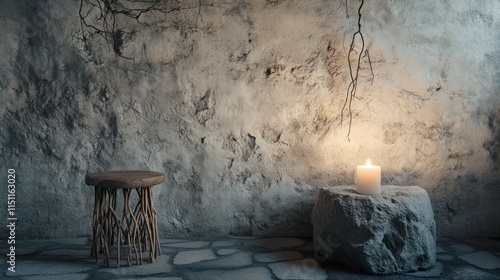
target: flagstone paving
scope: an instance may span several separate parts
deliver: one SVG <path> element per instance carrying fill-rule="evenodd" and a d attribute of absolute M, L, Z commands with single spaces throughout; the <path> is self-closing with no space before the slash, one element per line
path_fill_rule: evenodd
<path fill-rule="evenodd" d="M 462 259 L 478 267 L 485 269 L 499 269 L 500 267 L 500 258 L 496 256 L 489 252 L 483 251 L 479 251 L 481 252 L 477 252 L 458 256 Z"/>
<path fill-rule="evenodd" d="M 239 250 L 235 249 L 218 249 L 217 252 L 217 254 L 222 256 L 231 255 L 237 252 L 239 252 Z"/>
<path fill-rule="evenodd" d="M 90 257 L 90 238 L 53 239 L 47 240 L 16 240 L 16 263 L 15 272 L 8 271 L 7 255 L 0 255 L 0 268 L 3 272 L 0 279 L 45 280 L 99 280 L 103 279 L 182 280 L 247 280 L 308 279 L 312 280 L 339 279 L 344 280 L 373 279 L 373 276 L 360 271 L 353 270 L 339 263 L 320 263 L 314 259 L 312 240 L 293 237 L 272 237 L 262 238 L 239 236 L 217 238 L 160 239 L 162 254 L 152 264 L 147 253 L 143 253 L 143 265 L 136 265 L 134 254 L 131 267 L 127 265 L 127 250 L 121 249 L 121 268 L 116 268 L 116 249 L 110 250 L 110 267 L 102 267 L 102 258 L 98 261 Z M 500 279 L 500 240 L 496 239 L 477 238 L 462 240 L 439 238 L 437 244 L 437 263 L 431 270 L 413 272 L 397 275 L 385 275 L 374 277 L 382 280 L 413 279 Z M 6 245 L 6 241 L 0 241 L 0 245 Z"/>
<path fill-rule="evenodd" d="M 195 263 L 203 261 L 217 259 L 216 255 L 214 253 L 211 249 L 204 249 L 200 250 L 197 250 L 181 251 L 176 254 L 174 259 L 173 262 L 174 265 L 183 265 Z"/>

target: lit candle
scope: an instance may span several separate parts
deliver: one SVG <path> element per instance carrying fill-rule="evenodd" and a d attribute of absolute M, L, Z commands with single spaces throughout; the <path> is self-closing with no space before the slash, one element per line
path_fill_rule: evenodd
<path fill-rule="evenodd" d="M 370 159 L 368 159 L 365 165 L 358 165 L 357 167 L 356 178 L 357 192 L 361 194 L 377 194 L 381 192 L 381 166 L 371 165 Z"/>

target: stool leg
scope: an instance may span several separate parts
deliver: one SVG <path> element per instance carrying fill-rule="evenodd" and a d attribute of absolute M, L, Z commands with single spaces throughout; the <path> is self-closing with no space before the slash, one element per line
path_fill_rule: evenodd
<path fill-rule="evenodd" d="M 141 193 L 139 189 L 136 189 L 137 194 L 139 198 L 138 202 L 134 209 L 133 216 L 135 220 L 135 228 L 136 232 L 134 233 L 135 235 L 135 239 L 138 245 L 139 249 L 139 261 L 142 266 L 142 254 L 145 250 L 143 247 L 144 234 L 142 230 L 143 228 L 143 224 L 141 220 L 141 212 L 142 206 Z"/>
<path fill-rule="evenodd" d="M 96 262 L 98 260 L 100 252 L 104 252 L 105 256 L 104 261 L 105 266 L 109 265 L 109 244 L 106 237 L 108 229 L 106 223 L 106 205 L 108 194 L 107 189 L 98 187 L 95 187 L 95 202 L 93 220 L 93 239 L 91 252 L 91 256 L 96 258 Z"/>
<path fill-rule="evenodd" d="M 139 223 L 137 219 L 137 210 L 140 203 L 140 200 L 133 211 L 131 209 L 129 200 L 128 200 L 126 201 L 128 210 L 126 211 L 128 212 L 130 216 L 131 222 L 133 222 L 133 226 L 131 228 L 132 233 L 131 238 L 136 258 L 136 264 L 141 264 L 142 266 L 142 251 L 140 237 L 139 229 L 140 229 Z M 130 198 L 130 191 L 128 191 L 128 195 Z"/>
<path fill-rule="evenodd" d="M 114 243 L 114 230 L 115 226 L 113 223 L 112 210 L 114 209 L 116 189 L 108 189 L 108 207 L 107 212 L 108 230 L 107 234 L 108 242 L 111 247 Z"/>
<path fill-rule="evenodd" d="M 150 221 L 148 213 L 148 206 L 146 194 L 146 190 L 142 188 L 141 189 L 141 212 L 143 219 L 143 225 L 145 225 L 147 230 L 145 234 L 146 234 L 144 240 L 144 248 L 146 251 L 148 243 L 148 238 L 149 240 L 150 249 L 149 247 L 150 254 L 150 258 L 151 256 L 151 252 L 152 232 L 149 221 Z"/>
<path fill-rule="evenodd" d="M 150 187 L 146 188 L 143 188 L 142 191 L 143 205 L 144 221 L 146 225 L 148 236 L 147 236 L 149 240 L 149 253 L 151 261 L 154 262 L 156 254 L 155 253 L 155 249 L 154 230 L 152 222 L 152 216 L 150 210 L 149 198 L 149 194 L 148 189 L 150 189 Z"/>
<path fill-rule="evenodd" d="M 109 219 L 108 223 L 111 225 L 110 230 L 110 237 L 111 239 L 107 241 L 112 245 L 113 245 L 116 233 L 117 255 L 117 267 L 119 269 L 121 256 L 120 252 L 121 248 L 121 242 L 122 228 L 121 220 L 116 212 L 116 189 L 110 190 L 109 202 L 108 215 Z"/>
<path fill-rule="evenodd" d="M 158 254 L 156 253 L 161 254 L 159 242 L 159 238 L 157 226 L 157 214 L 154 205 L 152 187 L 148 187 L 145 191 L 146 191 L 147 201 L 147 209 L 150 219 L 149 219 L 151 226 L 152 235 L 152 239 L 150 241 L 150 245 L 151 252 L 150 250 L 151 259 L 154 261 L 157 255 Z"/>
<path fill-rule="evenodd" d="M 92 258 L 96 258 L 96 262 L 98 259 L 98 235 L 97 233 L 99 225 L 99 221 L 100 201 L 100 191 L 98 187 L 94 187 L 95 193 L 95 198 L 93 216 L 93 235 L 91 252 L 91 256 Z"/>
<path fill-rule="evenodd" d="M 110 237 L 111 225 L 110 223 L 109 210 L 111 198 L 110 199 L 111 194 L 109 190 L 110 189 L 103 188 L 104 190 L 103 204 L 102 215 L 103 233 L 102 237 L 104 245 L 104 255 L 105 253 L 104 264 L 105 266 L 109 266 L 109 257 Z"/>
<path fill-rule="evenodd" d="M 156 211 L 154 207 L 152 191 L 152 186 L 148 187 L 142 188 L 138 191 L 140 198 L 140 210 L 137 215 L 143 235 L 142 240 L 145 252 L 149 244 L 149 251 L 150 258 L 153 263 L 156 258 L 157 254 L 159 250 L 159 240 L 158 236 Z"/>
<path fill-rule="evenodd" d="M 128 248 L 128 257 L 127 259 L 129 267 L 131 264 L 131 253 L 132 249 L 131 240 L 132 219 L 130 216 L 130 211 L 129 213 L 130 208 L 129 199 L 130 189 L 123 189 L 124 202 L 123 209 L 123 214 L 122 219 L 124 219 L 126 225 L 125 225 L 123 229 Z"/>
<path fill-rule="evenodd" d="M 114 209 L 113 208 L 109 210 L 112 212 L 112 218 L 114 221 L 115 228 L 116 232 L 117 255 L 117 267 L 121 266 L 120 265 L 121 256 L 120 252 L 122 243 L 122 236 L 124 229 L 123 230 L 124 227 L 122 221 Z"/>

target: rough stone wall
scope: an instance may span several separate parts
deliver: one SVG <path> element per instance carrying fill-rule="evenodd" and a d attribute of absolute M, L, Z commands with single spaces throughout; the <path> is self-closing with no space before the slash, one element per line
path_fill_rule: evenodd
<path fill-rule="evenodd" d="M 353 121 L 350 142 L 346 141 L 347 125 L 340 126 L 340 114 L 349 80 L 346 57 L 351 35 L 355 31 L 357 2 L 328 0 L 234 1 L 213 5 L 207 0 L 201 1 L 206 5 L 189 9 L 165 14 L 146 14 L 136 21 L 120 19 L 119 45 L 111 46 L 98 35 L 81 26 L 78 15 L 79 1 L 20 1 L 6 0 L 0 10 L 1 37 L 0 42 L 0 172 L 6 180 L 7 169 L 15 168 L 17 172 L 17 190 L 18 238 L 61 237 L 82 236 L 90 233 L 93 190 L 84 184 L 85 172 L 122 169 L 148 169 L 166 172 L 168 180 L 154 191 L 161 236 L 235 235 L 288 235 L 311 236 L 310 216 L 318 188 L 322 186 L 353 184 L 354 167 L 369 158 L 382 167 L 384 184 L 420 185 L 429 192 L 436 217 L 438 236 L 500 236 L 500 157 L 500 5 L 498 1 L 365 1 L 362 26 L 374 73 L 372 78 L 367 56 L 363 56 L 357 95 L 353 103 Z M 116 56 L 113 49 L 136 61 Z M 0 217 L 6 219 L 6 206 L 4 202 Z"/>

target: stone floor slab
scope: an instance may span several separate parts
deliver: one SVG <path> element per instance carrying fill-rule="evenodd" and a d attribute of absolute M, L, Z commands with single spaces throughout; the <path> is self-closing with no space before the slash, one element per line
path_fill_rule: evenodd
<path fill-rule="evenodd" d="M 212 243 L 212 247 L 224 247 L 233 246 L 241 242 L 237 240 L 221 240 L 219 241 L 215 241 Z"/>
<path fill-rule="evenodd" d="M 217 259 L 217 257 L 213 252 L 211 249 L 201 249 L 203 250 L 198 250 L 182 251 L 178 253 L 177 254 L 174 258 L 173 263 L 176 265 L 183 265 L 195 263 L 203 261 Z"/>
<path fill-rule="evenodd" d="M 251 240 L 256 239 L 259 237 L 247 236 L 229 236 L 227 237 L 231 239 L 246 240 Z"/>
<path fill-rule="evenodd" d="M 441 243 L 453 241 L 449 238 L 445 237 L 437 237 L 437 241 L 438 243 L 441 242 Z"/>
<path fill-rule="evenodd" d="M 439 253 L 437 254 L 442 253 L 446 253 L 446 250 L 439 246 L 436 246 L 436 253 Z"/>
<path fill-rule="evenodd" d="M 261 267 L 253 267 L 251 268 L 247 268 L 235 270 L 228 271 L 222 270 L 209 270 L 198 272 L 191 272 L 185 273 L 189 280 L 244 280 L 273 280 L 272 276 L 268 269 Z"/>
<path fill-rule="evenodd" d="M 176 254 L 179 250 L 178 248 L 173 248 L 162 246 L 160 246 L 161 250 L 161 254 L 164 255 L 172 255 Z"/>
<path fill-rule="evenodd" d="M 409 273 L 405 273 L 405 275 L 417 277 L 440 277 L 443 272 L 443 264 L 440 262 L 436 262 L 436 264 L 430 269 L 426 271 L 418 271 Z"/>
<path fill-rule="evenodd" d="M 77 238 L 70 238 L 50 239 L 38 239 L 25 241 L 27 242 L 35 244 L 47 244 L 68 245 L 86 245 L 90 244 L 90 242 L 89 237 L 81 237 Z"/>
<path fill-rule="evenodd" d="M 87 274 L 65 274 L 61 275 L 39 275 L 25 276 L 21 279 L 26 280 L 85 280 L 90 276 Z"/>
<path fill-rule="evenodd" d="M 311 242 L 306 242 L 305 244 L 299 247 L 294 248 L 294 250 L 302 252 L 313 252 L 314 250 L 314 244 Z"/>
<path fill-rule="evenodd" d="M 455 253 L 455 254 L 459 255 L 466 254 L 474 252 L 478 251 L 477 250 L 467 245 L 463 244 L 452 244 L 454 245 L 450 245 L 450 247 Z"/>
<path fill-rule="evenodd" d="M 166 255 L 159 255 L 153 263 L 143 261 L 143 265 L 136 265 L 134 264 L 130 266 L 125 266 L 118 268 L 105 268 L 101 270 L 117 275 L 126 276 L 138 276 L 142 275 L 142 276 L 161 273 L 167 273 L 173 270 L 174 266 L 169 263 L 170 256 Z"/>
<path fill-rule="evenodd" d="M 78 247 L 74 248 L 66 248 L 54 249 L 46 250 L 37 254 L 34 258 L 40 260 L 63 260 L 66 262 L 79 262 L 91 264 L 95 264 L 95 260 L 90 257 L 90 250 L 87 248 Z"/>
<path fill-rule="evenodd" d="M 306 240 L 298 238 L 292 237 L 272 237 L 270 238 L 264 238 L 253 240 L 247 241 L 246 240 L 245 245 L 250 246 L 255 246 L 274 249 L 279 248 L 284 248 L 297 247 L 301 246 L 305 244 Z"/>
<path fill-rule="evenodd" d="M 197 268 L 217 269 L 221 268 L 228 269 L 233 269 L 242 267 L 252 265 L 252 253 L 248 252 L 240 252 L 228 256 L 222 257 L 216 260 L 211 260 L 198 263 L 193 266 Z"/>
<path fill-rule="evenodd" d="M 451 261 L 455 259 L 456 258 L 452 255 L 448 254 L 440 253 L 441 254 L 437 254 L 437 260 L 447 262 L 447 261 Z"/>
<path fill-rule="evenodd" d="M 487 238 L 469 238 L 471 239 L 466 239 L 465 241 L 472 244 L 482 247 L 486 249 L 497 248 L 495 249 L 500 249 L 500 240 L 498 240 Z"/>
<path fill-rule="evenodd" d="M 483 251 L 479 251 L 481 252 L 478 252 L 462 255 L 458 257 L 471 264 L 483 269 L 496 269 L 500 268 L 500 258 L 489 252 Z"/>
<path fill-rule="evenodd" d="M 316 260 L 309 258 L 306 259 L 299 260 L 274 263 L 269 265 L 269 266 L 274 274 L 278 279 L 296 279 L 319 280 L 328 279 L 324 269 L 322 269 L 320 265 Z"/>
<path fill-rule="evenodd" d="M 31 246 L 32 247 L 25 247 L 21 245 L 20 246 L 16 246 L 16 254 L 18 257 L 21 256 L 27 256 L 36 254 L 43 251 L 44 249 Z"/>
<path fill-rule="evenodd" d="M 72 262 L 67 262 L 63 260 L 59 261 L 53 260 L 48 261 L 36 260 L 16 260 L 16 265 L 14 273 L 8 271 L 4 274 L 7 276 L 15 276 L 38 275 L 53 275 L 77 273 L 84 272 L 90 269 L 95 268 L 95 266 Z"/>
<path fill-rule="evenodd" d="M 294 251 L 284 251 L 280 252 L 276 252 L 264 253 L 255 254 L 254 257 L 255 261 L 260 262 L 279 262 L 293 260 L 299 259 L 303 259 L 304 257 L 302 253 Z"/>
<path fill-rule="evenodd" d="M 223 256 L 231 255 L 240 251 L 236 249 L 219 249 L 218 251 L 217 249 L 217 254 Z"/>
<path fill-rule="evenodd" d="M 500 276 L 492 274 L 474 267 L 458 267 L 460 268 L 453 269 L 449 274 L 447 278 L 448 279 L 456 279 L 473 280 L 471 279 L 478 280 L 496 280 L 500 279 Z"/>
<path fill-rule="evenodd" d="M 332 280 L 349 280 L 374 279 L 373 275 L 350 269 L 337 263 L 322 263 L 323 268 L 313 258 L 303 259 L 314 255 L 310 240 L 297 247 L 286 247 L 301 244 L 304 239 L 292 239 L 280 237 L 272 238 L 248 238 L 242 237 L 217 239 L 209 238 L 161 239 L 162 253 L 154 263 L 150 263 L 147 252 L 142 259 L 146 262 L 141 266 L 137 265 L 121 267 L 121 273 L 113 267 L 103 267 L 89 256 L 89 244 L 83 245 L 85 238 L 76 239 L 63 239 L 58 244 L 58 239 L 48 240 L 19 240 L 20 246 L 16 253 L 16 272 L 4 278 L 26 280 L 66 280 L 123 279 L 127 280 L 138 279 L 149 280 L 232 279 L 240 280 L 251 279 L 325 279 L 325 273 Z M 445 279 L 500 279 L 500 252 L 495 246 L 496 240 L 475 239 L 463 241 L 448 239 L 444 242 L 437 242 L 440 249 L 437 254 L 438 264 L 441 268 L 442 274 L 438 275 L 440 267 L 436 266 L 429 270 L 406 275 L 384 275 L 375 277 L 386 280 L 418 279 L 422 277 Z M 174 256 L 182 252 L 197 252 L 205 250 L 210 258 L 181 265 L 173 265 Z M 5 254 L 0 257 L 0 269 L 5 272 L 7 268 Z M 116 260 L 116 249 L 112 249 L 111 266 Z M 301 259 L 291 260 L 289 255 L 301 254 Z M 186 246 L 202 246 L 202 248 L 182 248 L 187 244 L 192 244 Z M 169 247 L 176 243 L 183 244 L 179 248 Z M 283 247 L 283 239 L 289 241 Z M 0 241 L 0 245 L 6 245 L 5 241 Z M 485 250 L 475 250 L 481 248 Z"/>
<path fill-rule="evenodd" d="M 179 243 L 191 242 L 190 240 L 184 239 L 159 239 L 160 243 L 160 244 L 164 244 Z"/>
<path fill-rule="evenodd" d="M 178 277 L 146 277 L 144 278 L 119 278 L 122 280 L 135 280 L 139 279 L 144 280 L 183 280 L 182 278 Z"/>
<path fill-rule="evenodd" d="M 81 238 L 76 238 L 58 239 L 53 239 L 53 243 L 54 242 L 58 244 L 75 245 L 87 245 L 91 244 L 90 241 L 89 237 L 79 237 Z"/>
<path fill-rule="evenodd" d="M 209 245 L 210 242 L 206 241 L 189 241 L 191 242 L 186 242 L 174 243 L 166 244 L 167 247 L 174 248 L 183 248 L 188 249 L 201 248 Z"/>

